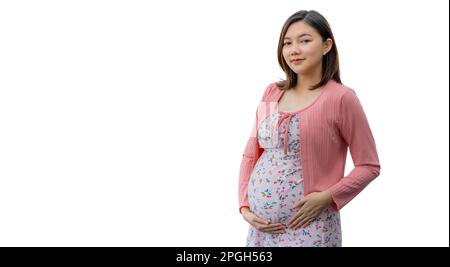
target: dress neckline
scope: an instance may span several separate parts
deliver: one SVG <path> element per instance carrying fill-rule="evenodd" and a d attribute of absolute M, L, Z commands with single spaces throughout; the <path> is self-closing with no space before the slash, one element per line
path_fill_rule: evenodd
<path fill-rule="evenodd" d="M 327 89 L 332 81 L 333 80 L 330 80 L 324 85 L 319 95 L 308 105 L 296 111 L 289 112 L 287 111 L 282 111 L 278 110 L 278 105 L 281 98 L 285 93 L 288 90 L 282 90 L 282 92 L 278 98 L 277 101 L 277 109 L 278 113 L 283 114 L 297 114 L 302 112 L 313 106 L 324 94 L 324 93 Z"/>

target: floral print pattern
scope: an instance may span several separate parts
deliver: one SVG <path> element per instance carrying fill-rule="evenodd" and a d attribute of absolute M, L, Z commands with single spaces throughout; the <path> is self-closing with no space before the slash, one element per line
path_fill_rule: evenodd
<path fill-rule="evenodd" d="M 258 142 L 264 149 L 253 170 L 248 187 L 248 194 L 250 209 L 258 216 L 269 220 L 273 223 L 282 223 L 286 225 L 289 220 L 299 209 L 292 206 L 304 196 L 303 179 L 300 150 L 300 118 L 298 113 L 275 112 L 264 120 L 258 128 Z M 304 247 L 341 246 L 340 214 L 329 207 L 322 212 L 312 223 L 305 227 L 294 230 L 285 227 L 285 234 L 274 234 L 262 232 L 250 225 L 247 237 L 246 246 L 251 247 L 271 247 L 275 246 Z M 287 154 L 284 150 L 285 142 L 288 142 Z M 286 127 L 288 127 L 288 133 L 285 137 Z M 287 114 L 290 120 L 284 120 Z M 279 123 L 279 127 L 275 126 Z M 288 140 L 284 140 L 286 136 Z"/>

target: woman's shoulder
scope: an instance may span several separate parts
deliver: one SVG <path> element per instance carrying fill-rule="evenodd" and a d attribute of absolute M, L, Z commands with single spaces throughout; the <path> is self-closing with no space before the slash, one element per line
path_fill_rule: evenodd
<path fill-rule="evenodd" d="M 346 101 L 346 99 L 352 98 L 356 98 L 356 92 L 353 88 L 333 80 L 330 80 L 330 87 L 328 91 L 329 100 L 330 99 L 331 99 L 338 104 L 339 104 Z"/>
<path fill-rule="evenodd" d="M 353 106 L 360 103 L 359 99 L 356 92 L 353 88 L 348 86 L 341 83 L 338 83 L 333 81 L 332 88 L 330 88 L 329 93 L 330 91 L 329 98 L 333 103 L 334 104 L 341 106 L 339 107 L 346 106 Z"/>
<path fill-rule="evenodd" d="M 278 96 L 282 92 L 280 88 L 280 82 L 282 81 L 275 81 L 273 82 L 272 82 L 267 85 L 262 98 L 262 101 L 276 101 Z"/>
<path fill-rule="evenodd" d="M 335 80 L 330 80 L 329 82 L 331 87 L 329 91 L 334 94 L 337 95 L 341 96 L 351 91 L 355 92 L 354 91 L 353 89 L 347 86 L 342 83 L 334 81 Z"/>

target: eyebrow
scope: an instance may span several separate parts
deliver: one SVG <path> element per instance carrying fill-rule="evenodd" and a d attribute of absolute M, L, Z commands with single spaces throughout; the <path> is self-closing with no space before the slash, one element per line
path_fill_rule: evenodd
<path fill-rule="evenodd" d="M 308 36 L 312 37 L 312 35 L 305 33 L 302 34 L 297 36 L 298 38 L 308 35 Z M 290 37 L 286 37 L 283 39 L 290 39 Z"/>

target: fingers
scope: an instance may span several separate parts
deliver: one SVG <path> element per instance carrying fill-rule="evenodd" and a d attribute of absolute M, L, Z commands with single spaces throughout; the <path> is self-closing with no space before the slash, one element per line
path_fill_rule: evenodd
<path fill-rule="evenodd" d="M 277 223 L 271 224 L 269 220 L 258 217 L 257 215 L 251 212 L 248 215 L 243 217 L 254 227 L 258 230 L 264 232 L 271 233 L 276 234 L 274 233 L 278 233 L 280 234 L 285 232 L 285 225 L 281 223 Z"/>
<path fill-rule="evenodd" d="M 257 217 L 255 214 L 254 221 L 255 222 L 263 225 L 267 225 L 271 222 L 269 220 L 260 218 L 261 217 Z"/>
<path fill-rule="evenodd" d="M 280 230 L 268 232 L 268 233 L 273 234 L 282 234 L 286 233 L 285 229 L 281 230 Z"/>
<path fill-rule="evenodd" d="M 270 224 L 270 221 L 266 219 L 263 219 L 255 215 L 254 220 L 255 225 L 254 225 L 256 229 L 261 230 L 259 231 L 267 232 L 280 231 L 285 229 L 285 225 L 280 223 L 278 223 Z"/>
<path fill-rule="evenodd" d="M 300 227 L 304 227 L 312 221 L 316 216 L 315 212 L 310 210 L 307 208 L 303 208 L 296 212 L 288 222 L 288 227 L 295 230 L 296 229 Z"/>
<path fill-rule="evenodd" d="M 299 228 L 300 227 L 306 227 L 310 225 L 316 218 L 310 218 L 309 220 L 304 223 L 300 224 Z"/>
<path fill-rule="evenodd" d="M 295 209 L 296 208 L 300 208 L 306 203 L 307 199 L 303 199 L 294 204 Z"/>
<path fill-rule="evenodd" d="M 270 224 L 263 224 L 255 222 L 254 224 L 255 228 L 256 228 L 261 231 L 269 231 L 274 230 L 283 229 L 284 225 L 280 223 Z"/>
<path fill-rule="evenodd" d="M 255 217 L 255 219 L 252 225 L 258 230 L 263 232 L 274 233 L 283 233 L 285 230 L 285 225 L 281 223 L 267 224 L 258 222 Z M 261 221 L 265 222 L 264 220 Z"/>
<path fill-rule="evenodd" d="M 293 220 L 288 223 L 288 227 L 292 229 L 297 229 L 299 225 L 299 224 L 304 218 L 304 216 L 299 216 L 296 214 L 297 215 L 294 219 L 293 217 Z"/>
<path fill-rule="evenodd" d="M 299 222 L 297 228 L 294 229 L 296 229 L 301 227 L 305 227 L 309 225 L 313 220 L 314 222 L 315 217 L 305 217 L 304 219 Z"/>
<path fill-rule="evenodd" d="M 315 220 L 316 216 L 312 215 L 313 214 L 307 215 L 303 214 L 298 217 L 299 218 L 294 219 L 291 223 L 288 224 L 288 227 L 295 230 L 301 227 L 305 227 Z"/>
<path fill-rule="evenodd" d="M 297 212 L 290 218 L 288 222 L 288 226 L 290 227 L 298 220 L 302 213 L 300 212 L 302 211 L 299 211 Z"/>
<path fill-rule="evenodd" d="M 269 231 L 274 231 L 283 230 L 285 227 L 286 226 L 280 223 L 275 223 L 277 224 L 271 224 L 264 226 L 261 227 L 261 230 L 264 231 L 271 232 Z"/>
<path fill-rule="evenodd" d="M 272 233 L 285 233 L 285 225 L 278 223 L 276 224 L 269 225 L 265 226 L 262 226 L 259 230 L 263 232 Z"/>

